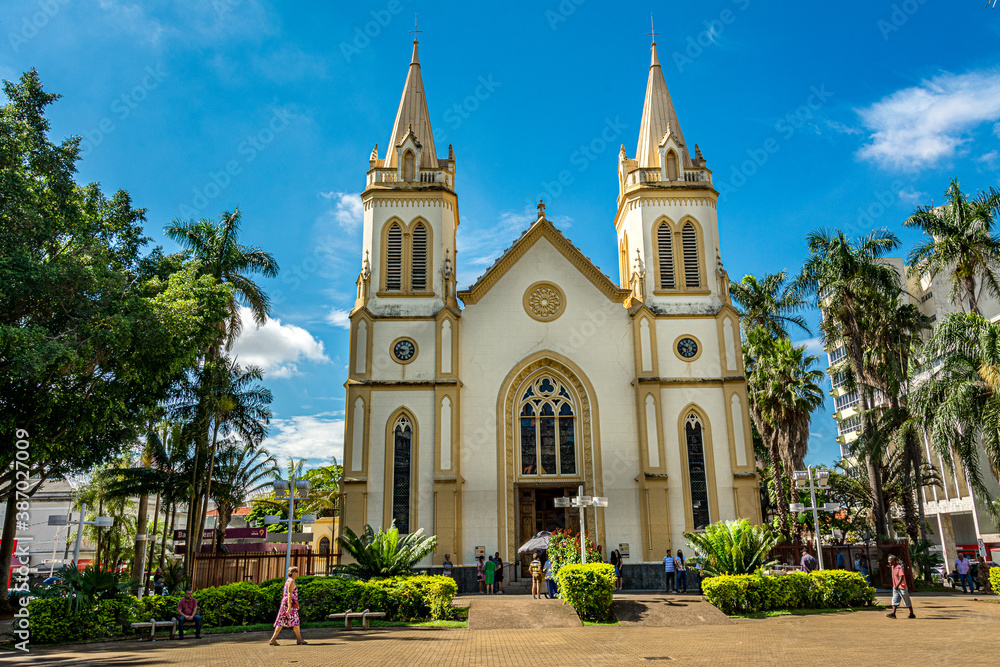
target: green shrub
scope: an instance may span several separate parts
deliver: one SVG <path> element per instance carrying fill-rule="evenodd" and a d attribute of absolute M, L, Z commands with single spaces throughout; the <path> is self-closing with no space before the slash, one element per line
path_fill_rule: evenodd
<path fill-rule="evenodd" d="M 815 608 L 842 608 L 874 605 L 875 601 L 875 589 L 869 586 L 860 573 L 838 570 L 828 570 L 809 573 L 799 572 L 770 576 L 758 574 L 748 575 L 723 575 L 705 579 L 702 586 L 706 599 L 726 614 L 739 614 L 784 609 Z"/>
<path fill-rule="evenodd" d="M 219 626 L 242 625 L 265 621 L 269 613 L 273 615 L 277 608 L 268 608 L 269 601 L 264 591 L 255 584 L 248 582 L 238 582 L 219 587 L 200 589 L 193 594 L 198 603 L 198 612 L 202 618 L 203 624 L 210 626 Z"/>
<path fill-rule="evenodd" d="M 105 639 L 128 636 L 132 633 L 130 623 L 137 619 L 138 605 L 136 598 L 123 597 L 117 599 L 99 600 L 91 604 L 81 604 L 79 610 L 68 611 L 66 600 L 62 598 L 35 599 L 28 604 L 31 634 L 29 642 L 33 645 L 59 643 L 71 643 L 97 639 Z"/>
<path fill-rule="evenodd" d="M 340 578 L 319 578 L 299 587 L 299 594 L 300 616 L 304 621 L 312 621 L 325 620 L 328 615 L 334 613 L 341 613 L 349 609 L 358 609 L 364 586 L 362 582 Z M 280 601 L 281 586 L 277 590 L 278 599 L 272 607 L 276 613 Z"/>
<path fill-rule="evenodd" d="M 178 603 L 183 596 L 181 595 L 160 596 L 156 595 L 150 595 L 139 599 L 136 614 L 137 619 L 141 621 L 147 621 L 151 618 L 158 620 L 169 620 L 177 615 L 177 607 Z"/>
<path fill-rule="evenodd" d="M 721 575 L 747 575 L 752 574 L 776 562 L 769 555 L 781 537 L 767 526 L 753 524 L 745 518 L 732 521 L 719 521 L 706 527 L 704 532 L 696 533 L 688 532 L 684 535 L 689 539 L 688 546 L 700 554 L 705 563 L 704 572 L 710 576 Z"/>
<path fill-rule="evenodd" d="M 562 567 L 556 575 L 560 592 L 565 604 L 571 604 L 576 610 L 581 619 L 588 621 L 605 621 L 611 619 L 611 607 L 615 582 L 614 566 L 604 563 L 590 563 L 586 564 L 569 564 Z"/>
<path fill-rule="evenodd" d="M 1000 594 L 1000 567 L 994 567 L 989 569 L 988 580 L 993 593 Z"/>
<path fill-rule="evenodd" d="M 427 602 L 432 618 L 438 620 L 447 620 L 452 618 L 454 614 L 454 609 L 452 601 L 457 592 L 457 584 L 453 577 L 439 576 L 434 576 L 432 581 L 427 587 Z"/>

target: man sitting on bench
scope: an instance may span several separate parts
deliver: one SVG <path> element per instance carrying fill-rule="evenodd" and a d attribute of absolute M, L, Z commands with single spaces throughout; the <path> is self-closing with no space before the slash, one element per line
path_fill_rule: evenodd
<path fill-rule="evenodd" d="M 183 640 L 184 636 L 184 629 L 185 621 L 193 621 L 195 626 L 196 639 L 200 638 L 201 626 L 202 621 L 201 616 L 197 614 L 197 601 L 193 598 L 192 591 L 189 587 L 185 592 L 184 596 L 179 602 L 177 608 L 178 613 L 179 639 Z"/>

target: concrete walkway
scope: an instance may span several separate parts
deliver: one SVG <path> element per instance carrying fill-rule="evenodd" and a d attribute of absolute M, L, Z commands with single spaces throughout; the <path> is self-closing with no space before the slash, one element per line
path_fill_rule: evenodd
<path fill-rule="evenodd" d="M 366 633 L 330 628 L 303 630 L 308 646 L 296 646 L 286 633 L 279 648 L 266 645 L 269 633 L 261 632 L 237 635 L 209 635 L 201 640 L 143 642 L 129 641 L 49 648 L 33 648 L 30 654 L 11 658 L 11 654 L 0 652 L 0 664 L 27 665 L 69 665 L 199 667 L 253 667 L 347 665 L 353 667 L 432 666 L 436 667 L 504 665 L 558 667 L 565 665 L 594 667 L 654 664 L 667 657 L 677 665 L 866 665 L 879 664 L 968 666 L 997 664 L 997 638 L 1000 634 L 1000 604 L 980 601 L 959 595 L 926 597 L 914 595 L 918 618 L 891 620 L 878 611 L 738 620 L 729 624 L 676 627 L 599 626 L 489 630 L 418 628 L 378 628 Z M 531 601 L 526 602 L 557 605 L 558 601 Z"/>
<path fill-rule="evenodd" d="M 734 622 L 715 607 L 707 602 L 699 595 L 670 595 L 628 594 L 616 594 L 611 610 L 622 626 L 667 627 L 678 627 L 712 625 L 729 625 Z"/>
<path fill-rule="evenodd" d="M 582 624 L 575 610 L 572 606 L 562 604 L 562 600 L 534 599 L 529 595 L 508 595 L 477 595 L 465 596 L 456 599 L 456 605 L 461 605 L 468 601 L 470 605 L 469 616 L 469 630 L 481 630 L 560 628 L 582 627 Z"/>

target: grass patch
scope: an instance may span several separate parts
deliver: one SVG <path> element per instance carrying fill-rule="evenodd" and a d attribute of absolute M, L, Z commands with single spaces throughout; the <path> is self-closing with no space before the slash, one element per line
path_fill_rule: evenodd
<path fill-rule="evenodd" d="M 742 614 L 731 615 L 730 618 L 749 619 L 758 619 L 782 616 L 800 616 L 828 614 L 845 612 L 866 611 L 883 611 L 887 606 L 877 604 L 872 606 L 840 608 L 806 609 L 780 610 L 774 610 Z"/>
<path fill-rule="evenodd" d="M 583 626 L 620 626 L 620 623 L 616 620 L 611 621 L 606 621 L 602 622 L 596 621 L 582 621 Z"/>

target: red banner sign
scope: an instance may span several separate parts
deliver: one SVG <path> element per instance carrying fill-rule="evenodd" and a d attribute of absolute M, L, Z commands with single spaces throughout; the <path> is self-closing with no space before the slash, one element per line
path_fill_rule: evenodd
<path fill-rule="evenodd" d="M 261 539 L 265 538 L 267 534 L 266 527 L 247 527 L 243 528 L 228 528 L 226 531 L 226 539 Z M 187 542 L 187 533 L 186 529 L 178 529 L 174 531 L 174 540 L 178 542 Z M 214 538 L 214 529 L 205 529 L 203 532 L 203 540 L 210 540 Z"/>

